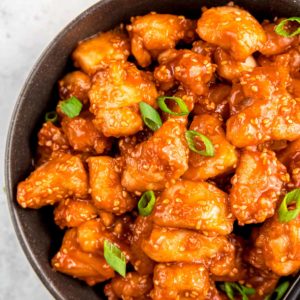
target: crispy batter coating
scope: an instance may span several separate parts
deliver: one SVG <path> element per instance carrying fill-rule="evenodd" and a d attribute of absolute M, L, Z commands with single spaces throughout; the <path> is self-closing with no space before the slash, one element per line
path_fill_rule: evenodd
<path fill-rule="evenodd" d="M 294 220 L 284 223 L 279 222 L 278 215 L 276 214 L 259 228 L 258 232 L 253 236 L 254 244 L 248 256 L 249 262 L 255 267 L 263 270 L 267 268 L 271 270 L 276 274 L 280 276 L 286 276 L 298 271 L 300 267 L 300 255 L 299 251 L 300 237 L 300 215 Z"/>
<path fill-rule="evenodd" d="M 73 228 L 68 230 L 65 234 L 61 247 L 57 254 L 54 256 L 51 262 L 54 269 L 58 271 L 80 279 L 85 281 L 88 285 L 92 286 L 100 282 L 102 282 L 110 278 L 114 277 L 114 272 L 106 262 L 103 256 L 99 254 L 89 253 L 82 251 L 77 241 L 77 228 Z"/>
<path fill-rule="evenodd" d="M 45 163 L 32 172 L 28 178 L 18 184 L 17 197 L 18 203 L 24 208 L 39 208 L 46 205 L 52 205 L 55 203 L 72 196 L 79 198 L 86 198 L 88 191 L 88 182 L 87 175 L 82 162 L 78 157 L 67 154 L 63 154 Z"/>
<path fill-rule="evenodd" d="M 289 78 L 286 68 L 274 67 L 257 67 L 250 73 L 248 73 L 241 77 L 241 83 L 244 95 L 238 99 L 246 99 L 242 109 L 237 113 L 229 118 L 227 122 L 227 139 L 234 145 L 238 147 L 242 147 L 259 144 L 271 140 L 280 140 L 285 139 L 291 141 L 300 137 L 300 103 L 297 98 L 293 99 L 286 89 Z"/>
<path fill-rule="evenodd" d="M 91 75 L 95 74 L 99 70 L 104 68 L 114 61 L 126 61 L 130 53 L 130 46 L 128 38 L 126 34 L 117 30 L 102 33 L 80 42 L 77 47 L 72 54 L 72 58 L 75 66 L 81 68 L 86 74 Z"/>
<path fill-rule="evenodd" d="M 154 300 L 188 300 L 197 299 L 201 300 L 208 299 L 207 296 L 208 295 L 211 283 L 210 281 L 208 272 L 203 265 L 199 264 L 186 264 L 178 263 L 176 264 L 159 264 L 155 267 L 153 280 L 154 284 L 154 288 L 151 293 L 151 298 Z"/>
<path fill-rule="evenodd" d="M 108 156 L 99 156 L 95 157 L 90 157 L 88 160 L 89 171 L 90 179 L 89 177 L 92 198 L 94 205 L 99 209 L 119 215 L 131 210 L 135 207 L 136 203 L 135 199 L 132 198 L 121 185 L 120 176 L 121 176 L 120 171 L 121 171 L 116 159 Z"/>
<path fill-rule="evenodd" d="M 153 214 L 153 222 L 161 226 L 183 228 L 199 230 L 210 235 L 218 234 L 223 235 L 229 234 L 233 228 L 233 220 L 232 215 L 229 209 L 228 197 L 227 194 L 217 188 L 213 185 L 205 182 L 196 182 L 185 180 L 176 183 L 163 191 L 156 202 Z"/>
<path fill-rule="evenodd" d="M 241 77 L 244 72 L 249 72 L 253 70 L 253 68 L 257 66 L 256 62 L 253 56 L 249 56 L 243 61 L 238 61 L 236 60 L 232 57 L 224 50 L 222 48 L 218 47 L 214 53 L 214 59 L 217 66 L 217 72 L 219 76 L 227 80 L 231 81 L 238 80 L 240 76 Z"/>
<path fill-rule="evenodd" d="M 61 99 L 67 99 L 74 96 L 75 97 L 79 99 L 82 103 L 87 104 L 89 100 L 88 99 L 88 90 L 90 89 L 91 85 L 91 81 L 89 76 L 84 73 L 80 71 L 73 71 L 64 76 L 58 83 L 59 87 L 59 95 Z"/>
<path fill-rule="evenodd" d="M 78 117 L 70 118 L 65 116 L 61 122 L 62 128 L 67 138 L 69 143 L 75 151 L 84 152 L 89 152 L 98 154 L 102 154 L 103 152 L 108 151 L 111 147 L 111 140 L 103 135 L 102 133 L 97 130 L 92 121 L 92 115 L 87 112 L 83 112 Z"/>
<path fill-rule="evenodd" d="M 205 94 L 207 91 L 207 84 L 212 78 L 216 67 L 212 64 L 209 56 L 205 56 L 186 49 L 180 50 L 170 49 L 159 55 L 158 59 L 159 65 L 154 72 L 154 77 L 158 84 L 161 90 L 166 91 L 172 88 L 180 83 L 185 89 L 189 90 L 199 96 Z"/>
<path fill-rule="evenodd" d="M 300 188 L 300 139 L 297 140 L 289 144 L 285 149 L 281 150 L 278 154 L 278 159 L 286 166 L 288 171 L 291 178 L 291 182 L 288 185 L 294 188 Z"/>
<path fill-rule="evenodd" d="M 137 191 L 142 192 L 148 190 L 160 190 L 164 188 L 169 181 L 178 179 L 187 170 L 188 154 L 188 147 L 184 135 L 185 127 L 180 121 L 176 121 L 176 119 L 170 119 L 164 123 L 148 140 L 137 145 L 125 158 L 126 163 L 122 177 L 122 186 L 132 192 Z"/>
<path fill-rule="evenodd" d="M 70 227 L 77 227 L 86 221 L 96 218 L 98 214 L 97 210 L 89 199 L 77 199 L 67 198 L 67 199 L 60 201 L 58 205 L 54 211 L 54 220 L 57 225 L 61 228 Z"/>
<path fill-rule="evenodd" d="M 238 220 L 240 225 L 255 223 L 260 223 L 274 215 L 275 209 L 284 183 L 288 181 L 288 175 L 286 172 L 286 168 L 278 161 L 274 152 L 265 149 L 261 152 L 245 150 L 242 152 L 236 172 L 232 180 L 232 189 L 230 193 L 230 198 L 231 210 Z"/>
<path fill-rule="evenodd" d="M 116 300 L 120 299 L 129 300 L 144 300 L 151 299 L 148 294 L 151 290 L 153 286 L 152 278 L 148 275 L 141 275 L 135 272 L 127 273 L 125 278 L 118 276 L 112 279 L 111 283 L 106 285 L 104 290 L 105 294 L 108 298 L 108 300 Z"/>
<path fill-rule="evenodd" d="M 94 123 L 97 129 L 102 132 L 106 136 L 113 136 L 117 137 L 135 134 L 143 128 L 143 123 L 139 111 L 138 104 L 143 101 L 155 107 L 156 106 L 157 90 L 148 73 L 138 70 L 134 64 L 130 63 L 125 63 L 115 62 L 110 64 L 107 69 L 99 71 L 93 78 L 93 83 L 89 92 L 90 104 L 91 102 L 90 110 L 95 116 Z"/>
<path fill-rule="evenodd" d="M 142 249 L 150 258 L 157 262 L 174 262 L 197 263 L 202 263 L 206 265 L 211 265 L 212 263 L 216 263 L 224 257 L 231 254 L 234 250 L 233 245 L 229 242 L 227 238 L 223 236 L 209 237 L 206 236 L 194 231 L 182 229 L 168 228 L 162 227 L 155 225 L 148 239 L 145 239 L 142 243 Z"/>
<path fill-rule="evenodd" d="M 190 126 L 190 130 L 196 131 L 204 135 L 210 139 L 213 144 L 215 149 L 215 153 L 213 157 L 207 157 L 191 151 L 189 157 L 189 167 L 187 171 L 184 175 L 184 178 L 192 180 L 204 180 L 223 174 L 225 174 L 233 170 L 236 166 L 238 159 L 238 154 L 234 146 L 229 143 L 226 139 L 224 131 L 222 127 L 222 123 L 219 118 L 204 113 L 203 115 L 195 116 Z M 199 139 L 198 148 L 201 149 L 202 143 Z M 195 140 L 197 144 L 197 139 L 195 139 Z"/>
<path fill-rule="evenodd" d="M 251 14 L 244 10 L 236 7 L 223 6 L 221 7 L 216 7 L 206 10 L 198 21 L 197 26 L 197 32 L 202 39 L 210 43 L 215 44 L 230 52 L 231 56 L 237 60 L 244 61 L 254 52 L 260 49 L 266 41 L 266 35 L 263 29 L 256 19 Z"/>
<path fill-rule="evenodd" d="M 127 26 L 131 41 L 131 50 L 139 65 L 143 67 L 147 67 L 151 64 L 152 58 L 156 58 L 162 51 L 169 49 L 173 49 L 180 40 L 184 40 L 186 42 L 192 42 L 195 38 L 195 22 L 188 19 L 182 16 L 178 16 L 167 14 L 150 13 L 144 16 L 133 17 L 131 20 L 131 25 Z"/>

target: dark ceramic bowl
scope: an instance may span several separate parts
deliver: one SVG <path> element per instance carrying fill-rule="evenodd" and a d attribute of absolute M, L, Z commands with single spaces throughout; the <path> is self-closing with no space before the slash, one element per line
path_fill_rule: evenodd
<path fill-rule="evenodd" d="M 227 0 L 131 0 L 103 0 L 84 12 L 72 22 L 53 40 L 37 62 L 26 82 L 15 107 L 7 140 L 6 153 L 6 184 L 11 215 L 18 238 L 29 261 L 44 284 L 56 299 L 71 300 L 85 299 L 94 300 L 104 299 L 102 284 L 94 288 L 90 288 L 78 280 L 53 271 L 50 265 L 50 259 L 58 249 L 62 238 L 62 232 L 58 230 L 53 221 L 52 208 L 46 207 L 39 210 L 26 210 L 19 207 L 16 202 L 16 191 L 17 183 L 28 175 L 32 168 L 32 160 L 36 143 L 35 137 L 41 124 L 44 113 L 55 106 L 57 99 L 55 87 L 57 81 L 64 73 L 70 64 L 69 57 L 77 42 L 100 31 L 105 31 L 113 28 L 121 22 L 128 22 L 131 16 L 141 15 L 154 11 L 161 13 L 168 13 L 184 15 L 196 18 L 200 16 L 201 6 L 215 6 L 227 4 Z M 235 2 L 251 12 L 259 19 L 268 18 L 279 16 L 287 17 L 300 15 L 300 0 L 245 0 Z M 293 283 L 284 299 L 295 300 L 300 299 L 300 276 L 293 279 Z"/>

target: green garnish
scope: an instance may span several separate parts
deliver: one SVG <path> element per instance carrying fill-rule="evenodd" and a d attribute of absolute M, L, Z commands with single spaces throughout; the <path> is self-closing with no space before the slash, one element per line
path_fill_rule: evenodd
<path fill-rule="evenodd" d="M 275 32 L 280 35 L 286 37 L 293 37 L 299 34 L 300 34 L 300 26 L 293 32 L 291 33 L 287 32 L 284 28 L 287 23 L 291 21 L 297 22 L 300 23 L 300 17 L 293 17 L 285 19 L 278 24 L 275 28 Z"/>
<path fill-rule="evenodd" d="M 162 126 L 162 122 L 159 114 L 153 107 L 148 104 L 144 102 L 140 102 L 139 105 L 140 111 L 144 122 L 151 130 L 155 131 L 161 127 Z"/>
<path fill-rule="evenodd" d="M 150 215 L 154 207 L 156 200 L 155 195 L 153 191 L 148 191 L 144 192 L 138 203 L 138 208 L 139 214 L 143 216 L 147 216 Z"/>
<path fill-rule="evenodd" d="M 182 99 L 178 97 L 162 96 L 157 99 L 157 103 L 161 110 L 166 113 L 177 116 L 182 116 L 187 115 L 189 114 L 189 110 L 186 104 Z M 180 109 L 180 112 L 175 112 L 170 109 L 165 102 L 167 100 L 171 100 L 175 102 L 176 102 Z"/>
<path fill-rule="evenodd" d="M 286 194 L 280 206 L 278 211 L 279 221 L 282 222 L 288 222 L 296 218 L 298 215 L 300 211 L 300 188 L 297 188 Z M 288 209 L 288 204 L 291 204 L 292 202 L 296 202 L 296 205 L 295 209 L 291 210 Z"/>
<path fill-rule="evenodd" d="M 190 150 L 204 156 L 213 157 L 215 153 L 213 144 L 212 143 L 210 139 L 204 135 L 196 131 L 192 130 L 188 130 L 187 132 L 186 130 L 185 136 Z M 195 137 L 199 137 L 204 144 L 205 146 L 205 150 L 198 150 L 196 147 L 195 140 L 194 142 Z"/>
<path fill-rule="evenodd" d="M 70 98 L 61 102 L 60 104 L 60 108 L 62 112 L 66 115 L 71 118 L 73 118 L 79 115 L 81 111 L 82 107 L 82 103 L 74 96 Z"/>

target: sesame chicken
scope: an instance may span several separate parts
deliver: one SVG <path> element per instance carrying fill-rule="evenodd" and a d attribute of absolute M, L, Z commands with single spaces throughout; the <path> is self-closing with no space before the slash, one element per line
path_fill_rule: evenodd
<path fill-rule="evenodd" d="M 165 50 L 173 49 L 180 40 L 184 40 L 186 42 L 192 42 L 195 38 L 195 30 L 196 25 L 194 21 L 188 19 L 183 16 L 178 16 L 167 14 L 150 13 L 144 16 L 140 16 L 131 18 L 131 24 L 127 26 L 131 42 L 131 51 L 140 66 L 145 67 L 149 66 L 151 64 L 152 58 L 156 59 L 158 55 Z"/>
<path fill-rule="evenodd" d="M 112 136 L 116 137 L 132 135 L 143 129 L 143 125 L 138 106 L 141 101 L 145 102 L 152 106 L 156 106 L 157 91 L 154 84 L 151 80 L 151 76 L 149 74 L 139 70 L 134 64 L 127 62 L 125 63 L 115 62 L 110 64 L 107 68 L 96 73 L 92 81 L 92 85 L 89 91 L 90 106 L 90 110 L 95 116 L 93 121 L 96 128 L 106 136 Z"/>
<path fill-rule="evenodd" d="M 90 76 L 96 73 L 97 71 L 106 67 L 112 62 L 117 61 L 126 61 L 130 53 L 130 46 L 128 38 L 126 34 L 119 30 L 114 30 L 112 31 L 104 32 L 85 40 L 81 41 L 73 52 L 72 57 L 75 66 L 81 69 Z"/>
<path fill-rule="evenodd" d="M 242 152 L 236 172 L 232 180 L 232 187 L 229 200 L 230 200 L 231 210 L 241 225 L 245 224 L 258 223 L 264 222 L 268 218 L 272 217 L 275 211 L 284 183 L 287 183 L 288 179 L 286 169 L 277 159 L 274 152 L 265 149 L 263 152 L 245 150 Z"/>

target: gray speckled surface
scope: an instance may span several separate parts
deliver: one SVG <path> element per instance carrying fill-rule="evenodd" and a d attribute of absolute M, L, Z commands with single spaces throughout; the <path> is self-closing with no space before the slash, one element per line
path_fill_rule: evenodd
<path fill-rule="evenodd" d="M 11 114 L 18 94 L 27 75 L 43 49 L 62 28 L 65 25 L 81 12 L 98 1 L 94 0 L 0 0 L 0 138 L 0 145 L 1 157 L 0 164 L 1 170 L 0 205 L 0 300 L 33 300 L 31 299 L 42 300 L 53 299 L 46 289 L 39 280 L 30 266 L 25 257 L 16 238 L 9 215 L 4 190 L 4 154 L 6 135 Z"/>

